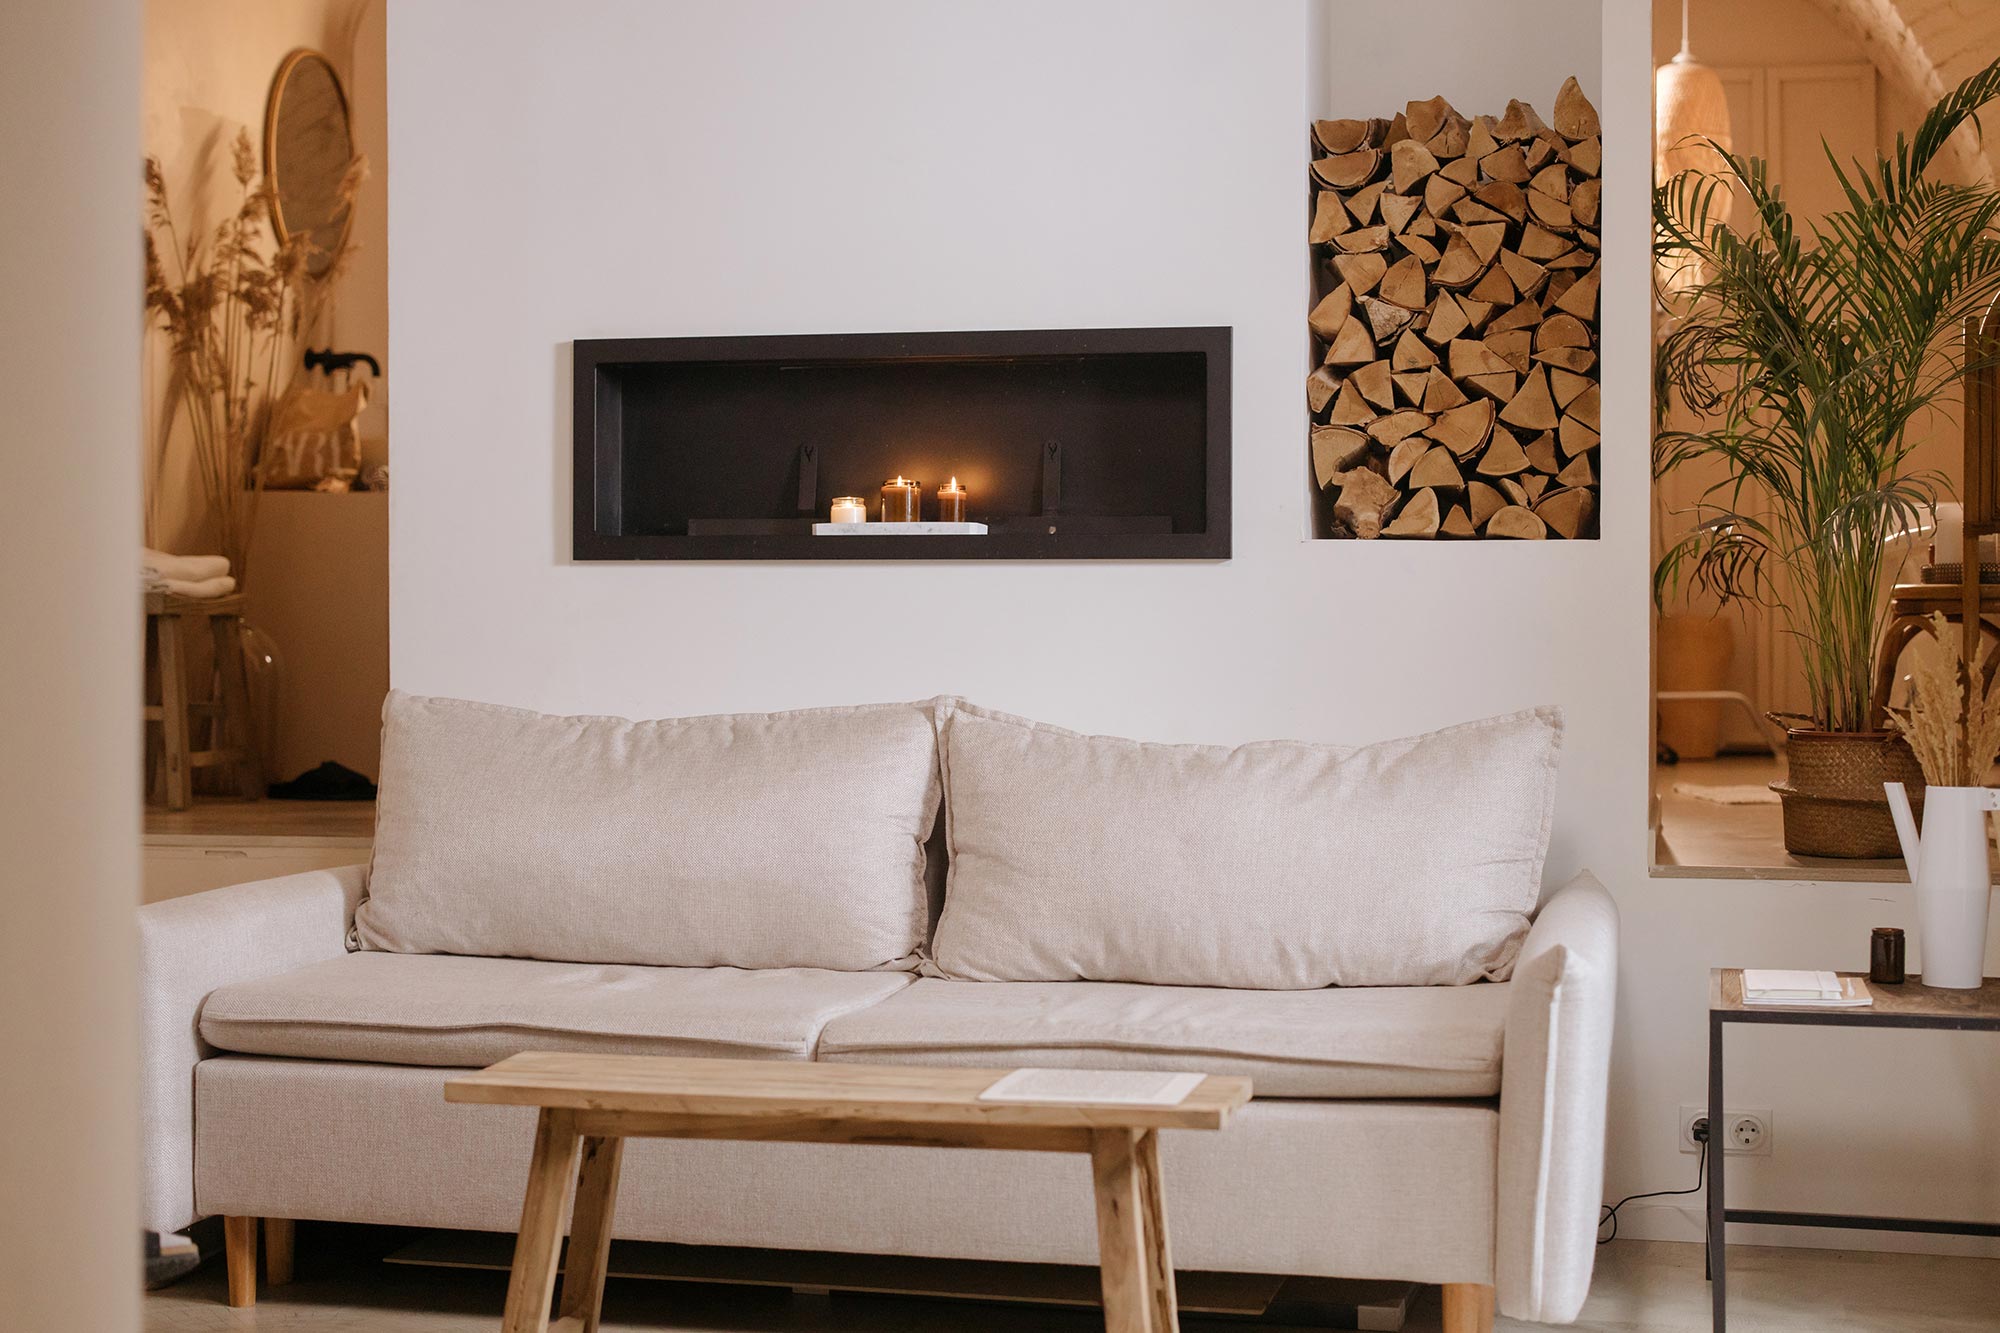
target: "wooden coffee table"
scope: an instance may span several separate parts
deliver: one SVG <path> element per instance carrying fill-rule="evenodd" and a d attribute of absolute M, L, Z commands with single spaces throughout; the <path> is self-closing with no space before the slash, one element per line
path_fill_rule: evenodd
<path fill-rule="evenodd" d="M 978 1095 L 1007 1071 L 871 1066 L 636 1056 L 524 1053 L 446 1083 L 448 1102 L 538 1106 L 540 1114 L 502 1327 L 503 1333 L 593 1333 L 597 1329 L 624 1141 L 628 1137 L 871 1144 L 1079 1153 L 1091 1156 L 1106 1324 L 1110 1333 L 1173 1333 L 1179 1326 L 1156 1138 L 1158 1129 L 1220 1129 L 1252 1093 L 1247 1078 L 1209 1076 L 1174 1107 L 981 1102 Z M 573 1180 L 576 1192 L 561 1307 L 552 1326 L 550 1317 L 564 1209 Z"/>

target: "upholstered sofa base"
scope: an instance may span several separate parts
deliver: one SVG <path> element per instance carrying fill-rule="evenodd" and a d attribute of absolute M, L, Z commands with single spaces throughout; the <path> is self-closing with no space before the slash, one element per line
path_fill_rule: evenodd
<path fill-rule="evenodd" d="M 1166 1134 L 1163 1148 L 1176 1263 L 1192 1269 L 1471 1283 L 1493 1282 L 1499 1116 L 1493 1102 L 1257 1100 L 1223 1134 Z M 195 1196 L 200 1213 L 510 1231 L 518 1224 L 533 1126 L 529 1110 L 446 1105 L 441 1089 L 452 1070 L 221 1055 L 195 1068 Z M 620 1237 L 682 1243 L 1084 1264 L 1097 1261 L 1088 1167 L 1065 1156 L 892 1147 L 645 1141 L 629 1144 L 615 1227 Z"/>

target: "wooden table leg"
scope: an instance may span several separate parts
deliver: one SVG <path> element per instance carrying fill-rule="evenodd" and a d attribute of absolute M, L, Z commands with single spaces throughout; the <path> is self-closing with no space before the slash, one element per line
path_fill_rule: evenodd
<path fill-rule="evenodd" d="M 289 1218 L 265 1218 L 263 1223 L 266 1277 L 272 1287 L 287 1285 L 293 1280 L 294 1264 L 295 1222 Z"/>
<path fill-rule="evenodd" d="M 1107 1333 L 1169 1333 L 1157 1326 L 1141 1169 L 1137 1154 L 1139 1135 L 1138 1130 L 1096 1130 L 1092 1136 L 1092 1159 L 1104 1314 Z"/>
<path fill-rule="evenodd" d="M 1178 1333 L 1176 1286 L 1164 1199 L 1163 1177 L 1160 1166 L 1158 1132 L 1147 1129 L 1138 1136 L 1137 1160 L 1141 1175 L 1141 1195 L 1144 1211 L 1149 1273 L 1156 1333 Z"/>
<path fill-rule="evenodd" d="M 547 1330 L 568 1195 L 576 1175 L 580 1146 L 572 1111 L 545 1108 L 540 1112 L 502 1325 L 502 1333 L 543 1333 Z"/>
<path fill-rule="evenodd" d="M 572 1211 L 571 1238 L 564 1274 L 559 1312 L 563 1328 L 583 1333 L 598 1333 L 622 1158 L 623 1138 L 584 1137 L 576 1194 Z"/>
<path fill-rule="evenodd" d="M 256 1269 L 258 1219 L 253 1216 L 224 1216 L 224 1229 L 227 1302 L 230 1307 L 239 1308 L 254 1306 L 256 1299 L 257 1274 Z"/>
<path fill-rule="evenodd" d="M 157 618 L 158 667 L 161 684 L 162 730 L 166 779 L 164 797 L 167 808 L 172 811 L 186 810 L 192 803 L 188 698 L 181 616 L 163 615 Z"/>

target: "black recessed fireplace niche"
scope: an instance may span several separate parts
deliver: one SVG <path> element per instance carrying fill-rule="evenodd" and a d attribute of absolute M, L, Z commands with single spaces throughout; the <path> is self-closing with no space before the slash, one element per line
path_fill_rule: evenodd
<path fill-rule="evenodd" d="M 574 558 L 578 560 L 1223 559 L 1230 557 L 1230 328 L 1177 328 L 582 340 L 574 342 Z M 913 478 L 921 488 L 920 531 L 880 521 L 885 481 Z M 965 491 L 963 520 L 986 531 L 936 530 L 942 485 L 954 478 Z M 869 524 L 829 532 L 841 497 L 864 500 Z"/>

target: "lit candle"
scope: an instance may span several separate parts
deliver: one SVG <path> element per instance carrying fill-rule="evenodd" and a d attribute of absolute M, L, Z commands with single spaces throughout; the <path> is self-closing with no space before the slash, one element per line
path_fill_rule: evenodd
<path fill-rule="evenodd" d="M 940 487 L 937 492 L 939 522 L 963 523 L 967 521 L 966 516 L 967 490 L 962 484 L 958 483 L 954 474 L 949 481 Z"/>
<path fill-rule="evenodd" d="M 840 496 L 831 501 L 830 521 L 834 523 L 864 523 L 868 520 L 865 498 L 857 496 Z"/>
<path fill-rule="evenodd" d="M 899 475 L 883 484 L 881 492 L 881 522 L 914 522 L 920 519 L 921 487 L 919 482 L 904 478 Z"/>

